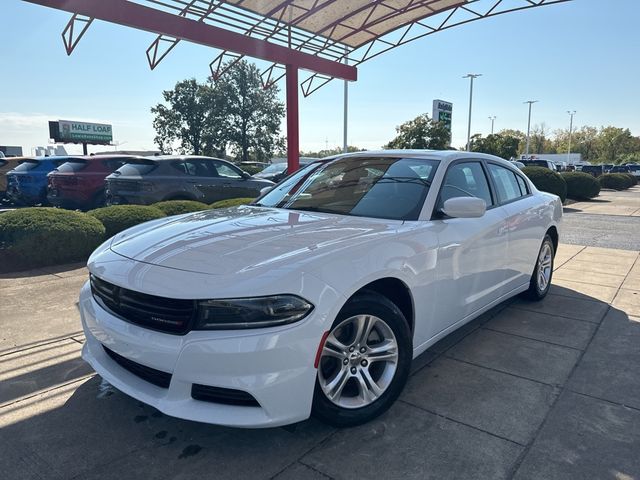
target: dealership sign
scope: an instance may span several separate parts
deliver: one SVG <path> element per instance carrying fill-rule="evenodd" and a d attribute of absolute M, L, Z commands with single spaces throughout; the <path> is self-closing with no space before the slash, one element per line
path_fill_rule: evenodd
<path fill-rule="evenodd" d="M 453 104 L 445 101 L 436 99 L 437 100 L 433 100 L 433 112 L 432 117 L 435 121 L 439 122 L 443 122 L 450 132 L 451 130 L 452 112 Z"/>
<path fill-rule="evenodd" d="M 112 125 L 73 121 L 59 120 L 59 121 L 49 121 L 50 137 L 57 143 L 78 143 L 99 144 L 108 145 L 113 141 Z"/>

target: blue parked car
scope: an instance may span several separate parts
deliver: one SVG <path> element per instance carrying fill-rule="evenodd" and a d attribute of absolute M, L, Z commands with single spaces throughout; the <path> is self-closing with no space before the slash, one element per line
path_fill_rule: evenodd
<path fill-rule="evenodd" d="M 39 157 L 27 159 L 15 168 L 6 173 L 7 187 L 6 196 L 13 202 L 19 204 L 34 205 L 47 203 L 47 174 L 74 157 L 66 156 L 50 156 L 48 157 Z"/>

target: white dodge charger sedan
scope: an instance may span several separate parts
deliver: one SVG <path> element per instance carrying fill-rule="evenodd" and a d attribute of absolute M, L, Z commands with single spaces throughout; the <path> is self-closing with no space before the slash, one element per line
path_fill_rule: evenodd
<path fill-rule="evenodd" d="M 100 246 L 89 259 L 90 279 L 81 290 L 80 307 L 86 340 L 82 355 L 101 376 L 121 391 L 172 416 L 216 424 L 243 427 L 270 427 L 301 421 L 313 415 L 335 426 L 357 425 L 381 414 L 395 401 L 407 380 L 412 360 L 435 342 L 507 298 L 523 293 L 533 300 L 541 300 L 549 290 L 563 207 L 558 197 L 539 191 L 513 164 L 493 156 L 473 153 L 399 150 L 344 155 L 307 165 L 248 206 L 182 215 L 148 222 L 120 233 Z"/>

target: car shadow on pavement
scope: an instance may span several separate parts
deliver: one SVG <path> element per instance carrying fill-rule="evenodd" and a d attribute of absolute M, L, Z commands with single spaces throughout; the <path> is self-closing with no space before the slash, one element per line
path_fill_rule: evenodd
<path fill-rule="evenodd" d="M 372 422 L 350 429 L 336 429 L 311 419 L 289 427 L 247 430 L 228 428 L 172 418 L 116 390 L 96 376 L 0 407 L 0 469 L 7 478 L 212 478 L 221 479 L 314 478 L 610 478 L 640 474 L 640 399 L 640 322 L 606 303 L 570 289 L 554 286 L 553 293 L 541 302 L 533 303 L 518 298 L 505 302 L 436 343 L 416 360 L 406 389 L 391 410 Z M 69 363 L 66 369 L 79 377 L 87 372 Z"/>

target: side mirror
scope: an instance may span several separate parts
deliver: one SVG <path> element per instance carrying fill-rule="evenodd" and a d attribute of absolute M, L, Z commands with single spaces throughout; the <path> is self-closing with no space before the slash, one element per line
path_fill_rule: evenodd
<path fill-rule="evenodd" d="M 455 197 L 445 201 L 441 211 L 446 215 L 453 218 L 478 218 L 483 216 L 486 211 L 486 202 L 482 199 L 475 197 Z"/>
<path fill-rule="evenodd" d="M 271 191 L 273 187 L 272 186 L 268 186 L 263 188 L 260 190 L 260 196 L 264 195 L 270 191 Z"/>
<path fill-rule="evenodd" d="M 242 171 L 242 174 L 241 172 L 242 179 L 246 180 L 252 177 L 251 176 L 249 173 Z"/>

